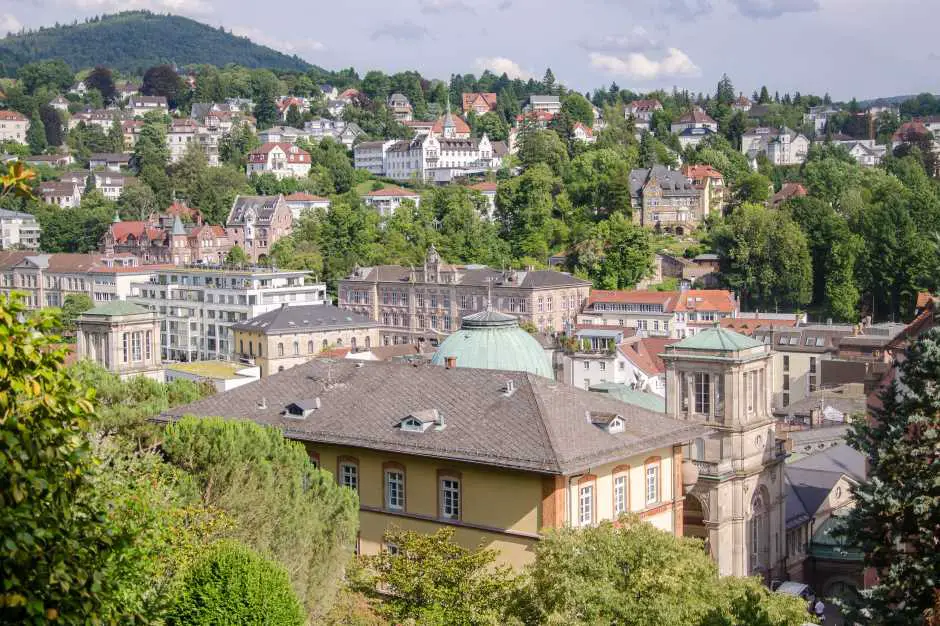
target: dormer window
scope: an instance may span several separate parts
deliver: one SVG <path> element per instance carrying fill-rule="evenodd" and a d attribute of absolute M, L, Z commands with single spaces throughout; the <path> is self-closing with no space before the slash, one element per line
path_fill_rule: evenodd
<path fill-rule="evenodd" d="M 304 400 L 292 403 L 286 406 L 282 414 L 289 418 L 304 419 L 321 407 L 321 402 L 319 397 L 309 400 Z"/>
<path fill-rule="evenodd" d="M 405 432 L 423 433 L 433 426 L 437 430 L 443 430 L 445 426 L 443 415 L 436 409 L 430 409 L 428 410 L 416 411 L 402 419 L 398 424 L 398 428 Z"/>
<path fill-rule="evenodd" d="M 588 412 L 588 420 L 597 427 L 611 434 L 622 433 L 625 428 L 625 420 L 623 416 L 619 414 L 603 412 Z"/>

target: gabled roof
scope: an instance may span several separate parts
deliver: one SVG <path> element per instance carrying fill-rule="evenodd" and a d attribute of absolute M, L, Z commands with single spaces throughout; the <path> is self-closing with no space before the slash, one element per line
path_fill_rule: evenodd
<path fill-rule="evenodd" d="M 306 151 L 293 144 L 284 142 L 268 142 L 263 144 L 258 148 L 249 153 L 249 159 L 260 156 L 266 158 L 274 149 L 280 149 L 291 161 L 299 163 L 311 163 L 311 155 Z"/>
<path fill-rule="evenodd" d="M 157 419 L 169 421 L 187 415 L 244 419 L 281 428 L 288 438 L 316 443 L 360 447 L 379 451 L 473 463 L 547 474 L 569 474 L 694 439 L 710 432 L 705 426 L 676 420 L 599 394 L 573 388 L 529 373 L 418 365 L 324 359 L 317 359 L 209 398 L 167 411 Z M 422 434 L 403 432 L 396 426 L 410 414 L 436 408 L 447 423 L 446 430 L 429 429 Z M 626 425 L 622 432 L 610 433 L 595 427 L 586 416 L 592 412 L 622 414 Z M 320 397 L 321 407 L 304 420 L 292 419 L 281 414 L 288 404 Z M 514 392 L 506 393 L 507 381 L 513 382 Z"/>
<path fill-rule="evenodd" d="M 683 114 L 676 123 L 682 124 L 693 123 L 698 123 L 717 124 L 717 122 L 703 110 L 698 107 L 694 107 L 693 109 Z"/>
<path fill-rule="evenodd" d="M 474 92 L 472 93 L 462 93 L 462 109 L 466 112 L 470 110 L 475 106 L 479 104 L 485 104 L 490 110 L 494 110 L 497 104 L 497 94 L 490 92 Z"/>
<path fill-rule="evenodd" d="M 665 364 L 659 355 L 665 351 L 666 346 L 676 343 L 678 339 L 655 337 L 639 337 L 635 336 L 622 342 L 618 347 L 619 351 L 635 366 L 648 376 L 657 376 L 665 373 Z"/>
<path fill-rule="evenodd" d="M 485 181 L 470 185 L 469 188 L 485 193 L 492 192 L 496 192 L 498 187 L 498 183 Z"/>
<path fill-rule="evenodd" d="M 774 207 L 792 198 L 804 197 L 808 195 L 808 192 L 802 184 L 794 182 L 785 182 L 780 190 L 773 195 L 770 200 L 770 206 Z"/>
<path fill-rule="evenodd" d="M 723 174 L 710 165 L 702 164 L 697 164 L 695 165 L 684 165 L 681 170 L 682 174 L 693 180 L 706 179 L 707 178 L 723 180 Z"/>
<path fill-rule="evenodd" d="M 9 121 L 14 121 L 19 122 L 28 121 L 27 117 L 16 111 L 10 110 L 0 110 L 0 120 Z"/>
<path fill-rule="evenodd" d="M 236 196 L 231 210 L 226 221 L 227 226 L 244 224 L 246 216 L 250 210 L 260 223 L 270 222 L 280 206 L 287 207 L 281 194 L 274 196 Z"/>
<path fill-rule="evenodd" d="M 296 202 L 329 202 L 329 199 L 304 192 L 295 192 L 285 196 L 285 200 L 289 202 L 293 201 Z"/>
<path fill-rule="evenodd" d="M 627 105 L 627 108 L 639 112 L 651 112 L 657 110 L 662 110 L 662 104 L 656 99 L 643 99 L 639 100 L 634 100 Z"/>
<path fill-rule="evenodd" d="M 450 114 L 449 117 L 453 120 L 455 131 L 458 134 L 468 134 L 471 132 L 468 124 L 459 115 Z M 444 129 L 445 119 L 449 116 L 445 115 L 437 119 L 434 123 L 430 131 L 435 134 L 442 134 Z"/>
<path fill-rule="evenodd" d="M 395 186 L 388 186 L 381 189 L 371 191 L 365 194 L 365 197 L 419 197 L 418 193 L 414 191 Z"/>

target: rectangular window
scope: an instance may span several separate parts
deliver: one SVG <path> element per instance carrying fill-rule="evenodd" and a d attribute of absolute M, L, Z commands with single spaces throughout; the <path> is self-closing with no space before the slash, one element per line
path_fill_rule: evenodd
<path fill-rule="evenodd" d="M 340 481 L 342 486 L 348 487 L 354 490 L 358 490 L 358 466 L 353 463 L 342 463 L 340 466 Z"/>
<path fill-rule="evenodd" d="M 587 485 L 580 488 L 579 493 L 579 523 L 582 525 L 589 525 L 593 523 L 593 485 Z"/>
<path fill-rule="evenodd" d="M 815 374 L 817 370 L 817 358 L 815 357 L 810 357 L 810 364 L 809 371 L 811 374 Z"/>
<path fill-rule="evenodd" d="M 128 333 L 122 333 L 122 352 L 123 362 L 127 363 L 129 359 L 129 342 Z"/>
<path fill-rule="evenodd" d="M 709 415 L 711 399 L 710 390 L 710 375 L 706 373 L 694 373 L 694 387 L 695 405 L 694 412 L 700 414 Z"/>
<path fill-rule="evenodd" d="M 584 368 L 585 370 L 589 370 L 590 368 L 590 362 L 588 361 L 583 361 Z"/>
<path fill-rule="evenodd" d="M 790 378 L 789 374 L 784 374 L 783 379 L 783 390 L 785 391 L 789 391 L 790 389 Z"/>
<path fill-rule="evenodd" d="M 403 472 L 396 470 L 387 470 L 385 473 L 386 487 L 386 508 L 390 510 L 404 510 L 405 493 L 404 491 L 405 485 L 405 477 Z"/>
<path fill-rule="evenodd" d="M 145 360 L 149 362 L 152 357 L 152 331 L 146 331 L 146 335 L 145 337 L 146 341 L 145 346 Z"/>
<path fill-rule="evenodd" d="M 627 476 L 623 475 L 614 477 L 614 491 L 613 495 L 614 505 L 614 514 L 619 515 L 625 513 L 627 510 Z"/>
<path fill-rule="evenodd" d="M 790 359 L 789 355 L 784 355 L 783 358 L 783 371 L 788 372 L 790 368 Z"/>
<path fill-rule="evenodd" d="M 605 371 L 606 369 L 606 362 L 602 361 L 599 362 L 599 367 L 601 371 Z"/>
<path fill-rule="evenodd" d="M 132 343 L 132 359 L 135 363 L 141 361 L 142 357 L 141 332 L 136 332 L 131 335 Z"/>
<path fill-rule="evenodd" d="M 659 469 L 658 465 L 649 465 L 646 469 L 646 500 L 647 504 L 656 503 L 659 499 Z"/>
<path fill-rule="evenodd" d="M 441 481 L 441 517 L 449 519 L 459 519 L 460 515 L 460 481 L 456 478 L 443 478 Z"/>

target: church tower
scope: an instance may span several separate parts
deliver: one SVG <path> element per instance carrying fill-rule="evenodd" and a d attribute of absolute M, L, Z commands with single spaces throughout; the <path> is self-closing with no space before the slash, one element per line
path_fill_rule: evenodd
<path fill-rule="evenodd" d="M 782 442 L 776 439 L 771 404 L 772 359 L 770 347 L 744 335 L 715 326 L 666 347 L 662 357 L 666 367 L 666 413 L 670 418 L 703 423 L 717 431 L 709 438 L 696 440 L 684 453 L 698 469 L 698 480 L 686 497 L 683 513 L 684 534 L 704 540 L 722 575 L 775 577 L 783 573 L 786 540 L 783 464 L 786 454 Z"/>
<path fill-rule="evenodd" d="M 446 107 L 446 112 L 443 123 L 442 134 L 443 138 L 452 139 L 456 137 L 456 124 L 450 110 L 449 98 L 448 96 Z"/>

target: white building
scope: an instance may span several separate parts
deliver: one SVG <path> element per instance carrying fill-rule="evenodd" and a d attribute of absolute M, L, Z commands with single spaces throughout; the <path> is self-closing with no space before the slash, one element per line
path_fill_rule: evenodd
<path fill-rule="evenodd" d="M 687 129 L 700 128 L 705 128 L 717 133 L 718 131 L 718 123 L 702 109 L 696 105 L 689 111 L 685 113 L 675 122 L 671 126 L 671 133 L 680 134 Z"/>
<path fill-rule="evenodd" d="M 0 250 L 21 249 L 29 249 L 34 250 L 38 249 L 41 230 L 39 223 L 32 214 L 0 209 Z"/>
<path fill-rule="evenodd" d="M 742 153 L 746 155 L 753 161 L 761 153 L 765 154 L 770 162 L 775 165 L 796 165 L 804 162 L 810 146 L 810 141 L 804 135 L 786 127 L 778 129 L 761 127 L 747 130 L 742 137 Z"/>
<path fill-rule="evenodd" d="M 299 139 L 309 140 L 310 135 L 304 130 L 288 126 L 273 126 L 257 133 L 258 139 L 263 143 L 282 143 L 293 144 Z"/>
<path fill-rule="evenodd" d="M 312 140 L 320 140 L 324 138 L 330 138 L 341 143 L 348 149 L 352 149 L 353 145 L 358 138 L 366 133 L 354 122 L 346 122 L 342 120 L 332 120 L 325 118 L 307 121 L 304 125 L 304 130 Z"/>
<path fill-rule="evenodd" d="M 498 184 L 494 182 L 481 182 L 470 185 L 470 189 L 474 190 L 482 194 L 487 201 L 486 216 L 491 222 L 494 218 L 495 208 L 495 200 L 498 188 Z"/>
<path fill-rule="evenodd" d="M 329 198 L 321 197 L 304 192 L 296 192 L 283 197 L 286 203 L 291 212 L 294 221 L 300 218 L 304 211 L 321 209 L 328 210 L 331 203 Z"/>
<path fill-rule="evenodd" d="M 129 98 L 128 109 L 132 112 L 135 117 L 143 116 L 147 113 L 157 111 L 165 114 L 168 113 L 168 102 L 166 97 L 162 96 L 152 96 L 136 95 Z"/>
<path fill-rule="evenodd" d="M 683 149 L 690 146 L 696 146 L 707 137 L 717 134 L 716 132 L 707 127 L 697 127 L 693 128 L 687 128 L 679 133 L 678 134 L 679 143 Z"/>
<path fill-rule="evenodd" d="M 819 105 L 821 106 L 810 107 L 807 113 L 804 114 L 803 121 L 804 125 L 813 125 L 815 135 L 824 134 L 829 117 L 839 112 L 836 108 L 831 105 Z"/>
<path fill-rule="evenodd" d="M 842 139 L 836 139 L 834 138 L 829 141 L 835 145 L 840 145 L 846 148 L 850 155 L 857 161 L 859 165 L 866 167 L 873 167 L 881 163 L 887 152 L 887 146 L 876 144 L 874 139 L 869 139 L 859 140 L 850 138 Z"/>
<path fill-rule="evenodd" d="M 158 313 L 162 320 L 160 340 L 162 359 L 175 361 L 224 360 L 232 358 L 234 352 L 231 325 L 278 308 L 283 304 L 294 305 L 324 304 L 326 296 L 325 284 L 310 282 L 307 273 L 302 271 L 281 271 L 261 268 L 240 270 L 195 268 L 158 269 L 148 281 L 135 284 L 137 295 L 128 298 Z"/>
<path fill-rule="evenodd" d="M 288 177 L 301 178 L 308 176 L 311 165 L 311 157 L 309 153 L 294 145 L 283 143 L 266 143 L 248 155 L 248 161 L 246 172 L 248 176 L 254 173 L 272 173 L 279 179 Z"/>
<path fill-rule="evenodd" d="M 128 175 L 117 174 L 109 172 L 98 172 L 94 173 L 96 190 L 99 190 L 106 199 L 114 201 L 118 200 L 128 185 L 136 182 L 136 177 Z"/>
<path fill-rule="evenodd" d="M 372 191 L 362 196 L 362 200 L 368 205 L 376 209 L 382 217 L 390 217 L 406 201 L 411 201 L 418 207 L 420 203 L 420 196 L 418 193 L 398 187 L 384 187 L 386 188 Z"/>
<path fill-rule="evenodd" d="M 544 111 L 554 115 L 560 112 L 561 108 L 561 104 L 560 97 L 555 95 L 530 95 L 528 104 L 526 108 L 527 111 Z"/>
<path fill-rule="evenodd" d="M 663 106 L 659 101 L 654 99 L 648 99 L 646 100 L 638 100 L 628 103 L 624 110 L 625 119 L 634 118 L 635 127 L 637 131 L 650 130 L 653 114 L 657 111 L 663 111 Z"/>
<path fill-rule="evenodd" d="M 72 208 L 80 206 L 83 188 L 80 188 L 78 184 L 72 182 L 52 181 L 47 181 L 40 184 L 39 189 L 39 194 L 45 203 L 57 205 L 62 208 Z"/>
<path fill-rule="evenodd" d="M 627 329 L 580 329 L 575 336 L 591 344 L 589 350 L 582 347 L 564 356 L 563 362 L 564 382 L 577 388 L 586 389 L 607 383 L 623 384 L 632 389 L 665 397 L 665 366 L 659 356 L 667 346 L 679 340 L 669 338 L 630 336 L 631 330 Z M 609 349 L 611 343 L 614 349 Z"/>
<path fill-rule="evenodd" d="M 596 139 L 591 128 L 580 122 L 575 122 L 573 129 L 573 139 L 586 143 L 594 143 Z"/>
<path fill-rule="evenodd" d="M 26 144 L 26 135 L 30 124 L 28 118 L 18 112 L 10 110 L 0 110 L 0 142 L 7 141 Z"/>
<path fill-rule="evenodd" d="M 383 141 L 367 141 L 359 143 L 354 149 L 354 167 L 357 169 L 364 169 L 372 173 L 380 176 L 385 175 L 385 159 L 387 150 L 393 145 L 396 144 L 396 140 L 385 140 Z"/>
<path fill-rule="evenodd" d="M 105 134 L 109 131 L 117 120 L 118 124 L 126 119 L 128 115 L 121 111 L 108 109 L 99 109 L 78 112 L 74 113 L 68 120 L 66 125 L 68 130 L 76 128 L 81 122 L 88 126 L 98 126 Z"/>

